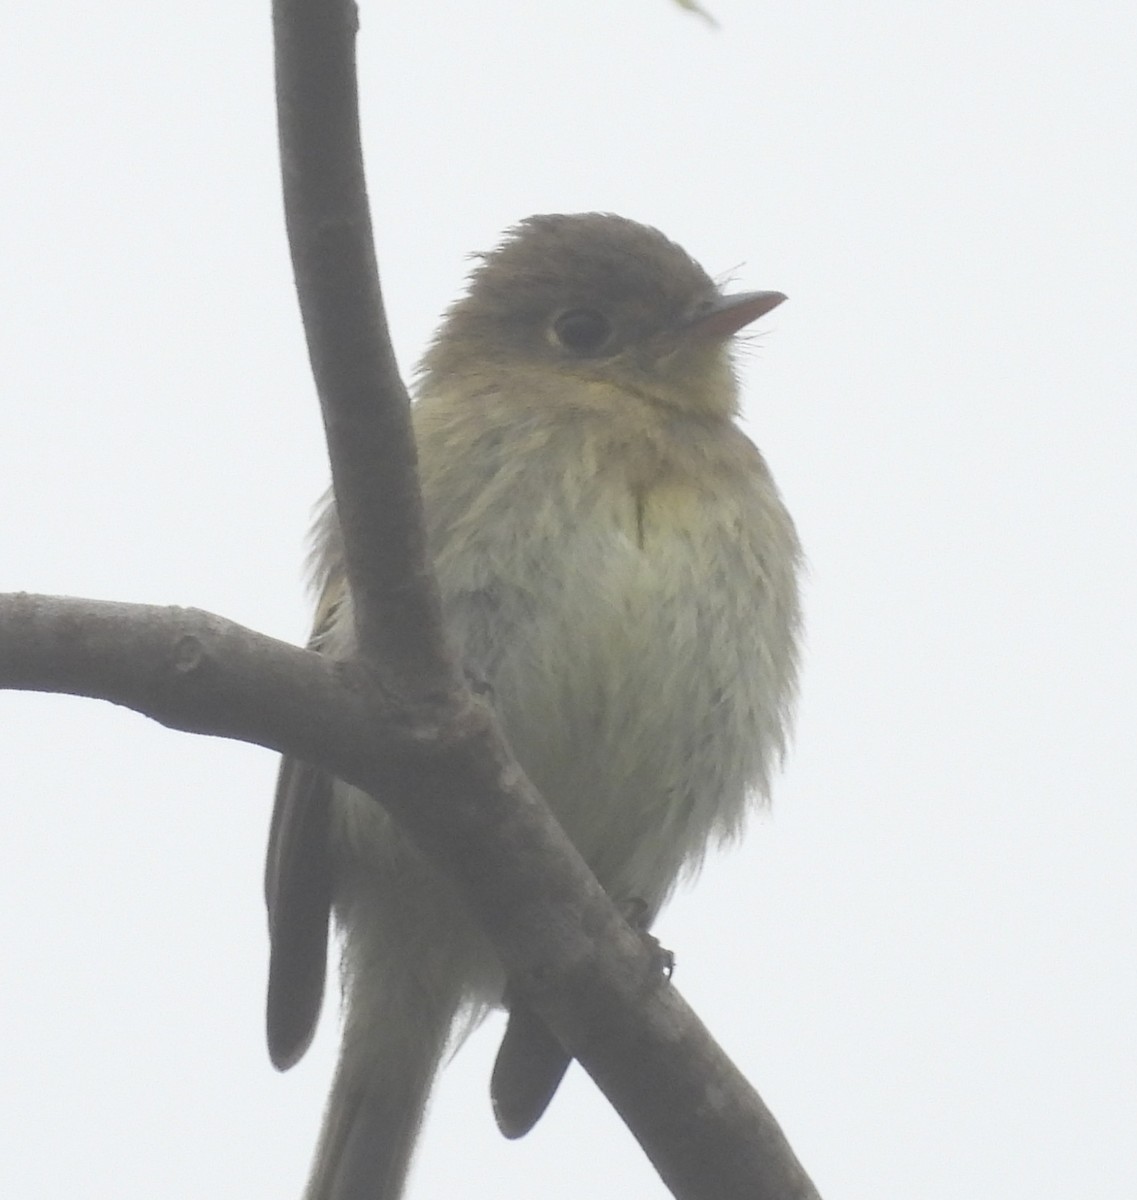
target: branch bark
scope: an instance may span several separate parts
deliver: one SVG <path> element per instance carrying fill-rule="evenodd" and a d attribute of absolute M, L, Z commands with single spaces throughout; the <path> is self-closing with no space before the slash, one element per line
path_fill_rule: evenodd
<path fill-rule="evenodd" d="M 769 1111 L 659 970 L 654 957 L 621 917 L 509 754 L 488 708 L 464 689 L 439 702 L 410 706 L 392 701 L 367 665 L 329 660 L 201 611 L 20 594 L 0 596 L 0 687 L 84 695 L 120 704 L 182 731 L 241 739 L 305 759 L 379 798 L 453 879 L 499 951 L 515 988 L 545 1020 L 603 1090 L 679 1200 L 818 1200 L 816 1192 Z"/>
<path fill-rule="evenodd" d="M 327 437 L 335 497 L 352 592 L 359 656 L 381 669 L 389 687 L 410 699 L 441 694 L 462 683 L 446 650 L 437 589 L 427 555 L 407 390 L 398 372 L 382 301 L 360 145 L 355 56 L 357 9 L 352 0 L 274 0 L 273 13 L 278 123 L 286 225 L 307 342 Z"/>

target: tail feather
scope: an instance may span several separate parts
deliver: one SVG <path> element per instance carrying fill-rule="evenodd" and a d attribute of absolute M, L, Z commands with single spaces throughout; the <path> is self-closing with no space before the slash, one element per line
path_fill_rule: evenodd
<path fill-rule="evenodd" d="M 572 1060 L 541 1019 L 521 1002 L 516 1000 L 511 1004 L 508 1023 L 491 1077 L 491 1095 L 495 1117 L 501 1133 L 507 1138 L 516 1139 L 528 1133 L 544 1113 Z"/>
<path fill-rule="evenodd" d="M 501 972 L 495 955 L 441 878 L 395 830 L 372 800 L 345 788 L 333 829 L 333 855 L 337 855 L 334 912 L 341 936 L 344 1019 L 340 1055 L 304 1200 L 400 1200 L 434 1078 L 449 1044 L 458 1013 L 479 1010 L 502 993 Z"/>
<path fill-rule="evenodd" d="M 447 1040 L 454 1007 L 441 1014 L 436 1005 L 415 1007 L 401 1006 L 401 1013 L 388 1012 L 382 1024 L 353 1029 L 350 1012 L 305 1200 L 396 1200 L 402 1193 L 432 1082 Z"/>

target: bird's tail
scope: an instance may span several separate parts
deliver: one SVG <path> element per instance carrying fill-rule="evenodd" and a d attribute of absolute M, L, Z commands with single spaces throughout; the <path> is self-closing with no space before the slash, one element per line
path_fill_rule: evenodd
<path fill-rule="evenodd" d="M 310 1178 L 304 1200 L 399 1200 L 427 1101 L 461 996 L 459 989 L 423 979 L 405 963 L 390 963 L 379 980 L 368 970 L 354 975 L 349 984 L 342 1045 Z"/>

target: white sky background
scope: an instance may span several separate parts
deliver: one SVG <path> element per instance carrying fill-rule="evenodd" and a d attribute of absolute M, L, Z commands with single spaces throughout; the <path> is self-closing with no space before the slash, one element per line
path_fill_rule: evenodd
<path fill-rule="evenodd" d="M 366 148 L 386 294 L 401 361 L 410 366 L 468 269 L 463 257 L 532 211 L 613 210 L 660 226 L 716 273 L 790 294 L 744 362 L 748 424 L 779 479 L 810 555 L 807 655 L 797 741 L 771 813 L 666 911 L 657 931 L 678 956 L 677 984 L 771 1105 L 826 1199 L 1126 1198 L 1137 1195 L 1137 917 L 1134 717 L 1135 161 L 1137 10 L 1129 3 L 796 4 L 713 0 L 718 33 L 663 0 L 367 3 L 360 42 Z M 54 3 L 4 6 L 0 186 L 0 386 L 7 433 L 0 445 L 0 587 L 203 607 L 296 642 L 308 632 L 300 569 L 308 509 L 326 482 L 325 456 L 292 288 L 279 199 L 267 4 Z M 266 941 L 259 880 L 276 761 L 262 749 L 181 735 L 91 700 L 0 694 L 0 1029 L 0 1194 L 17 1198 L 298 1197 L 308 1165 L 335 1046 L 334 1004 L 311 1055 L 286 1077 L 270 1069 L 261 1034 Z M 667 1194 L 618 1120 L 578 1069 L 532 1136 L 514 1145 L 496 1136 L 485 1091 L 499 1024 L 477 1034 L 444 1074 L 408 1196 L 662 1198 Z"/>

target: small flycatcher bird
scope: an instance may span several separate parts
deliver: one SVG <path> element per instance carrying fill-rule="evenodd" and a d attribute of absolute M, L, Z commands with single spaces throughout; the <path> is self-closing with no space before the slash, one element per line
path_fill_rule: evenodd
<path fill-rule="evenodd" d="M 520 223 L 472 272 L 467 293 L 451 307 L 421 365 L 413 415 L 428 533 L 449 635 L 469 676 L 483 684 L 516 757 L 604 887 L 649 926 L 678 880 L 698 866 L 707 847 L 739 832 L 751 800 L 767 798 L 771 773 L 784 752 L 795 682 L 800 552 L 795 530 L 761 454 L 736 425 L 740 404 L 731 354 L 732 336 L 785 300 L 777 291 L 725 294 L 687 253 L 654 229 L 609 214 L 538 215 Z M 330 915 L 341 934 L 344 1013 L 342 1047 L 305 1200 L 398 1200 L 436 1070 L 452 1033 L 505 997 L 501 965 L 450 887 L 372 798 L 287 757 L 279 777 L 265 873 L 271 947 L 267 1019 L 271 1059 L 282 1070 L 297 1062 L 309 1045 L 321 1007 Z M 517 1137 L 539 1118 L 568 1061 L 537 1018 L 515 1005 L 492 1081 L 495 1109 L 504 1133 Z M 310 645 L 334 657 L 352 653 L 354 632 L 339 529 L 330 497 L 314 524 L 312 565 L 319 601 Z"/>

